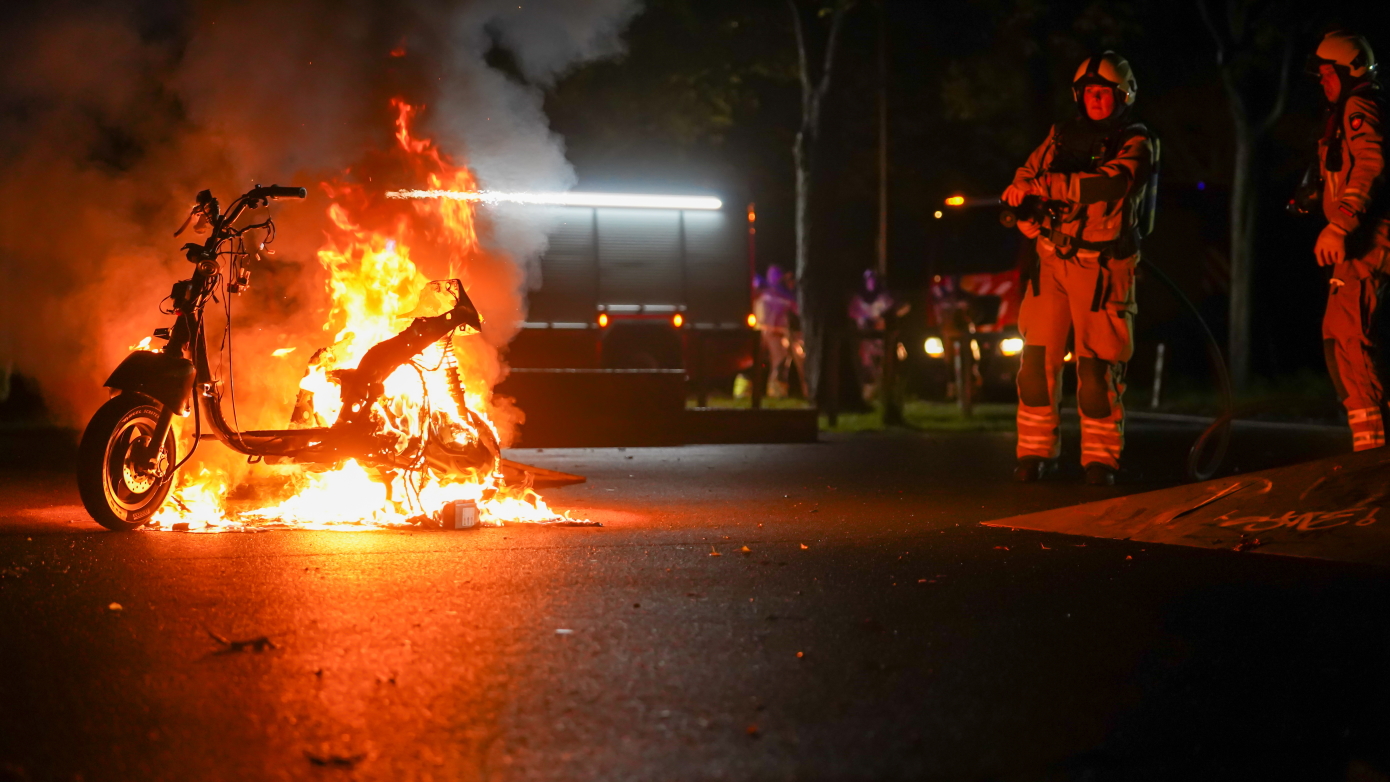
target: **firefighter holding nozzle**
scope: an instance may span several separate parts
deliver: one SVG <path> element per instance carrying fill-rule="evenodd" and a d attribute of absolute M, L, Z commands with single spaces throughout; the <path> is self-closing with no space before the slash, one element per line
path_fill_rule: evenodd
<path fill-rule="evenodd" d="M 1386 99 L 1377 81 L 1375 58 L 1366 39 L 1343 30 L 1325 34 L 1310 63 L 1310 70 L 1319 78 L 1328 104 L 1325 129 L 1317 147 L 1321 184 L 1308 178 L 1290 208 L 1307 214 L 1320 206 L 1328 222 L 1316 241 L 1315 254 L 1318 264 L 1333 268 L 1322 330 L 1326 363 L 1335 388 L 1347 412 L 1355 451 L 1381 447 L 1385 442 L 1382 414 L 1383 390 L 1375 368 L 1372 323 L 1382 288 L 1390 271 L 1390 194 L 1384 184 L 1385 155 L 1383 122 L 1387 117 Z"/>
<path fill-rule="evenodd" d="M 1022 213 L 1016 226 L 1028 237 L 1035 238 L 1039 263 L 1026 281 L 1018 322 L 1025 342 L 1018 381 L 1016 481 L 1037 481 L 1053 466 L 1059 454 L 1059 407 L 1069 331 L 1074 333 L 1081 429 L 1081 457 L 1087 484 L 1113 485 L 1123 449 L 1125 368 L 1133 353 L 1134 279 L 1139 256 L 1139 229 L 1156 159 L 1155 144 L 1146 128 L 1130 119 L 1138 87 L 1128 62 L 1111 51 L 1087 59 L 1076 71 L 1072 87 L 1078 111 L 1074 117 L 1053 126 L 1045 140 L 1019 169 L 1001 199 Z"/>

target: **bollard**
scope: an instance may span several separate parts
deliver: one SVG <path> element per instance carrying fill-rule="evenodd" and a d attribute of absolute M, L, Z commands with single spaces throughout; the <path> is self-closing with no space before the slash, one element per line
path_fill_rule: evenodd
<path fill-rule="evenodd" d="M 826 413 L 829 427 L 834 428 L 838 426 L 841 358 L 842 339 L 839 331 L 834 331 L 828 334 L 822 332 L 823 345 L 828 342 L 828 351 L 822 353 L 822 361 L 830 360 L 828 376 L 822 375 L 828 382 L 829 388 L 824 392 L 827 408 Z"/>
<path fill-rule="evenodd" d="M 750 369 L 751 382 L 750 393 L 750 404 L 752 409 L 756 410 L 761 408 L 764 393 L 767 380 L 762 371 L 763 338 L 761 330 L 753 330 L 754 339 L 752 367 Z"/>
<path fill-rule="evenodd" d="M 706 334 L 693 330 L 688 333 L 695 343 L 694 358 L 696 370 L 697 402 L 697 407 L 702 408 L 708 407 L 708 385 L 706 361 Z"/>
<path fill-rule="evenodd" d="M 1162 378 L 1165 360 L 1165 343 L 1159 342 L 1156 348 L 1156 353 L 1152 394 L 1151 399 L 1150 408 L 1154 410 L 1158 409 L 1160 405 Z"/>
<path fill-rule="evenodd" d="M 882 416 L 884 426 L 894 426 L 903 424 L 903 409 L 897 381 L 898 365 L 897 347 L 898 343 L 898 334 L 896 330 L 886 326 L 883 335 L 883 354 L 880 381 L 880 394 L 883 411 Z"/>
<path fill-rule="evenodd" d="M 973 415 L 973 356 L 972 349 L 968 341 L 957 339 L 953 342 L 954 362 L 958 408 L 963 418 L 970 419 Z"/>

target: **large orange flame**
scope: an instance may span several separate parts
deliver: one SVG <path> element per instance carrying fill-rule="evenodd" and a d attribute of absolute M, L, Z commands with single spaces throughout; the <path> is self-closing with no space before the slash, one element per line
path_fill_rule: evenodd
<path fill-rule="evenodd" d="M 342 401 L 332 371 L 354 368 L 372 346 L 398 333 L 428 306 L 428 279 L 417 266 L 407 241 L 422 243 L 433 257 L 447 259 L 448 276 L 467 280 L 469 263 L 480 251 L 476 203 L 456 200 L 418 201 L 407 206 L 383 199 L 357 182 L 334 181 L 322 184 L 332 201 L 327 213 L 332 227 L 317 257 L 324 270 L 331 303 L 325 328 L 334 342 L 313 356 L 300 386 L 300 404 L 313 412 L 299 425 L 330 426 L 337 420 Z M 560 519 L 529 486 L 506 486 L 500 469 L 463 475 L 422 470 L 377 471 L 350 459 L 336 469 L 320 471 L 303 467 L 277 467 L 294 494 L 273 505 L 231 511 L 224 500 L 229 488 L 227 474 L 208 469 L 180 472 L 175 491 L 151 526 L 210 531 L 252 526 L 282 526 L 313 529 L 356 529 L 417 523 L 454 499 L 476 501 L 481 523 L 494 525 L 509 521 L 543 522 Z M 419 436 L 421 427 L 443 415 L 442 431 L 451 432 L 459 444 L 499 434 L 485 414 L 492 392 L 487 378 L 469 371 L 460 341 L 480 337 L 455 334 L 446 345 L 438 342 L 388 377 L 379 411 L 382 424 L 403 442 Z M 415 137 L 411 125 L 419 110 L 400 98 L 391 101 L 395 113 L 396 167 L 409 169 L 397 174 L 425 180 L 432 189 L 477 190 L 473 172 L 441 151 L 430 139 Z M 464 399 L 473 416 L 461 416 L 444 369 L 451 359 L 463 368 Z"/>

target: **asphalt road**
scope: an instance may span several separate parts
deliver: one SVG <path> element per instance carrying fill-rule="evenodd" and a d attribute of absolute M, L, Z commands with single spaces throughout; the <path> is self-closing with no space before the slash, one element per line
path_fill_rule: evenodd
<path fill-rule="evenodd" d="M 1172 483 L 1192 427 L 1134 424 L 1128 485 L 1105 490 L 1079 486 L 1076 473 L 1034 486 L 1008 484 L 1011 434 L 884 434 L 834 437 L 821 444 L 513 452 L 516 459 L 589 476 L 589 483 L 545 492 L 553 505 L 605 522 L 601 529 L 512 526 L 463 532 L 106 533 L 83 516 L 71 479 L 56 470 L 0 473 L 0 780 L 509 779 L 600 780 L 883 780 L 1385 779 L 1390 770 L 1390 571 L 1373 567 L 983 528 L 976 522 Z M 1295 428 L 1247 430 L 1237 440 L 1236 463 L 1248 470 L 1343 449 L 1342 434 Z"/>

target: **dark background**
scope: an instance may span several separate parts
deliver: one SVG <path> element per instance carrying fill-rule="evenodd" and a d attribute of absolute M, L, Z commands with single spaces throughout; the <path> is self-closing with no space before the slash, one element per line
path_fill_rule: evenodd
<path fill-rule="evenodd" d="M 1139 83 L 1136 113 L 1163 141 L 1158 228 L 1145 247 L 1145 259 L 1164 268 L 1195 301 L 1223 343 L 1228 285 L 1228 205 L 1233 147 L 1232 119 L 1217 69 L 1215 45 L 1194 3 L 997 0 L 933 4 L 887 0 L 857 3 L 848 14 L 826 116 L 837 252 L 855 271 L 874 264 L 877 210 L 876 43 L 880 13 L 886 17 L 889 116 L 889 284 L 905 298 L 915 298 L 933 270 L 925 252 L 933 213 L 950 194 L 996 196 L 1052 123 L 1073 111 L 1068 84 L 1078 63 L 1091 52 L 1114 48 L 1131 62 Z M 714 192 L 731 202 L 757 202 L 759 264 L 793 265 L 791 146 L 799 119 L 799 90 L 790 15 L 784 3 L 652 0 L 627 32 L 628 54 L 575 72 L 547 91 L 546 108 L 554 130 L 563 136 L 583 189 Z M 1328 25 L 1349 25 L 1383 48 L 1390 39 L 1390 14 L 1382 3 L 1331 2 L 1269 10 L 1279 3 L 1237 3 L 1212 5 L 1268 15 L 1252 29 L 1252 46 L 1260 53 L 1244 76 L 1256 107 L 1272 93 L 1275 56 L 1287 35 L 1294 39 L 1294 72 L 1286 109 L 1259 151 L 1260 211 L 1256 252 L 1253 368 L 1267 382 L 1321 383 L 1320 323 L 1326 281 L 1310 250 L 1322 221 L 1285 215 L 1283 206 L 1311 157 L 1323 100 L 1317 84 L 1302 72 L 1305 60 Z M 1197 327 L 1167 290 L 1141 282 L 1137 368 L 1152 360 L 1153 344 L 1165 340 L 1178 383 L 1204 385 L 1210 371 Z M 505 51 L 494 62 L 505 69 Z"/>

